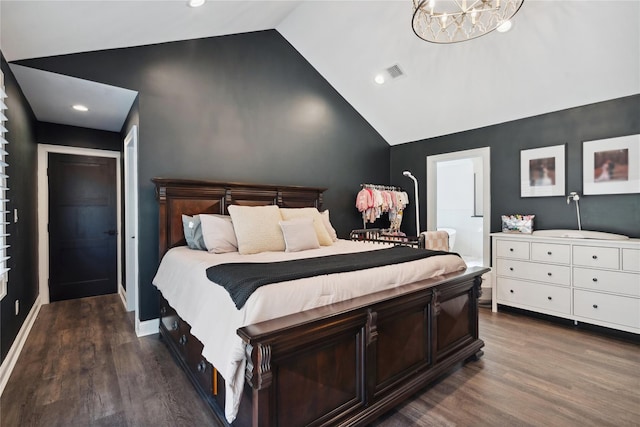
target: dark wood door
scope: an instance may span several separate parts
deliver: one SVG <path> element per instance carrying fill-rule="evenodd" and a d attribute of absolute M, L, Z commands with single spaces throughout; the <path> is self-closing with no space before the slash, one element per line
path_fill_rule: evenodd
<path fill-rule="evenodd" d="M 50 153 L 48 169 L 49 189 L 49 278 L 50 301 L 54 301 L 115 293 L 117 289 L 117 215 L 116 162 L 114 158 L 95 157 Z"/>

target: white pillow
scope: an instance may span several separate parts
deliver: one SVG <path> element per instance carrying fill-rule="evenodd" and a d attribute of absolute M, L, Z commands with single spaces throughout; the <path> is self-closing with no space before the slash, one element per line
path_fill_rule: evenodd
<path fill-rule="evenodd" d="M 301 218 L 279 222 L 285 242 L 285 252 L 294 252 L 312 249 L 316 249 L 320 247 L 317 237 L 312 218 Z"/>
<path fill-rule="evenodd" d="M 208 252 L 215 253 L 222 253 L 235 252 L 239 249 L 231 217 L 218 215 L 199 214 L 204 241 Z"/>
<path fill-rule="evenodd" d="M 336 242 L 338 239 L 336 230 L 333 227 L 330 221 L 329 215 L 329 211 L 328 209 L 322 212 L 321 213 L 323 223 L 333 242 Z"/>
<path fill-rule="evenodd" d="M 285 251 L 285 244 L 281 228 L 279 223 L 282 219 L 278 205 L 258 206 L 249 206 L 229 205 L 228 210 L 232 220 L 238 244 L 238 249 L 241 254 L 249 254 L 258 253 L 266 251 Z"/>
<path fill-rule="evenodd" d="M 313 218 L 313 225 L 320 245 L 325 246 L 329 246 L 333 244 L 331 237 L 324 225 L 320 212 L 314 207 L 308 208 L 281 208 L 280 212 L 283 220 L 288 220 L 302 218 Z"/>

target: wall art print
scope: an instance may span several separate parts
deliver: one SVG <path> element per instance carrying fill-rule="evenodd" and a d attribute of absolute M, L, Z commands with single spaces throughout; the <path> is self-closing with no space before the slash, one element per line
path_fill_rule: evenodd
<path fill-rule="evenodd" d="M 521 150 L 521 197 L 532 197 L 561 196 L 565 196 L 565 144 L 561 145 L 533 149 Z"/>
<path fill-rule="evenodd" d="M 583 194 L 609 194 L 640 193 L 640 134 L 583 142 Z"/>

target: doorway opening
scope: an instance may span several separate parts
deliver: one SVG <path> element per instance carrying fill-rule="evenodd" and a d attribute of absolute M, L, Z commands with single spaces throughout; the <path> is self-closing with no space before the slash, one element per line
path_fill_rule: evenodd
<path fill-rule="evenodd" d="M 445 229 L 450 236 L 451 251 L 461 254 L 468 266 L 490 266 L 490 217 L 491 209 L 490 180 L 490 147 L 441 154 L 427 157 L 427 230 Z M 484 287 L 491 288 L 491 277 L 485 277 Z M 490 297 L 491 293 L 489 288 L 482 293 L 484 297 Z"/>
<path fill-rule="evenodd" d="M 47 304 L 51 301 L 49 288 L 50 268 L 50 244 L 48 228 L 49 224 L 49 210 L 50 206 L 49 179 L 47 172 L 49 165 L 49 154 L 54 153 L 115 159 L 116 209 L 117 213 L 115 223 L 116 257 L 116 272 L 117 290 L 122 289 L 121 279 L 122 275 L 121 226 L 121 189 L 121 171 L 120 162 L 121 156 L 120 152 L 72 147 L 38 144 L 38 210 L 39 260 L 39 291 L 42 304 Z M 107 234 L 111 231 L 106 229 Z"/>

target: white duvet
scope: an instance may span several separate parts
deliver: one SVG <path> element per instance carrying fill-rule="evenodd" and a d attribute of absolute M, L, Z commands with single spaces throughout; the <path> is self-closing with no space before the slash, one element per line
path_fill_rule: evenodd
<path fill-rule="evenodd" d="M 212 254 L 205 251 L 192 250 L 185 246 L 171 249 L 163 258 L 153 282 L 170 304 L 192 328 L 190 332 L 204 344 L 203 356 L 218 369 L 226 384 L 226 399 L 225 416 L 230 423 L 236 417 L 244 385 L 245 345 L 236 332 L 239 327 L 356 297 L 413 282 L 465 269 L 465 262 L 456 255 L 437 256 L 415 261 L 358 271 L 319 276 L 278 283 L 258 288 L 251 296 L 242 309 L 238 310 L 225 289 L 206 278 L 206 269 L 214 265 L 233 262 L 270 262 L 382 249 L 389 246 L 376 243 L 339 240 L 332 245 L 296 253 L 276 252 L 266 252 L 250 255 L 242 255 L 238 253 Z"/>

